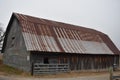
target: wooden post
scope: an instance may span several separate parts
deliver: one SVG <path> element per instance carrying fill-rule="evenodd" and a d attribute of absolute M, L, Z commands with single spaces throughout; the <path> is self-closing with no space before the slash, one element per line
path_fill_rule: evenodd
<path fill-rule="evenodd" d="M 31 74 L 33 77 L 33 73 L 34 71 L 33 72 L 34 65 L 32 62 L 31 67 Z"/>
<path fill-rule="evenodd" d="M 120 53 L 118 58 L 119 60 L 118 59 L 119 62 L 119 70 L 120 68 Z"/>
<path fill-rule="evenodd" d="M 109 69 L 110 76 L 110 80 L 114 80 L 112 79 L 113 75 L 113 68 L 111 66 Z"/>

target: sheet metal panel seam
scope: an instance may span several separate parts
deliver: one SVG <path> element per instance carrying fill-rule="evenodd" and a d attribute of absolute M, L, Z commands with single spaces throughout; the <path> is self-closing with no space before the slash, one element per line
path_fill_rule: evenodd
<path fill-rule="evenodd" d="M 77 37 L 79 41 L 79 45 L 81 49 L 81 51 L 82 49 L 84 53 L 86 50 L 82 44 L 82 42 L 80 41 L 82 41 L 78 33 L 76 32 L 75 32 Z"/>
<path fill-rule="evenodd" d="M 64 38 L 63 38 L 66 42 L 67 46 L 69 46 L 68 50 L 70 51 L 71 49 L 73 53 L 75 53 L 75 49 L 74 48 L 72 43 L 71 45 L 71 43 L 68 36 L 66 34 L 64 30 L 63 28 L 63 31 L 60 27 L 61 33 L 63 33 Z"/>
<path fill-rule="evenodd" d="M 76 44 L 78 48 L 78 50 L 81 50 L 78 52 L 83 53 L 83 51 L 80 46 L 79 44 L 79 40 L 75 32 L 76 31 L 70 30 L 73 32 L 70 34 L 73 34 L 75 38 L 75 42 L 77 40 Z"/>
<path fill-rule="evenodd" d="M 66 49 L 67 47 L 68 52 L 72 52 L 73 54 L 74 50 L 75 49 L 71 48 L 71 45 L 69 45 L 69 41 L 67 40 L 65 35 L 64 34 L 62 29 L 61 28 L 57 29 L 61 32 L 59 32 L 63 38 L 62 39 L 64 40 L 62 40 L 66 45 Z M 64 45 L 64 44 L 63 43 L 63 45 Z"/>
<path fill-rule="evenodd" d="M 62 37 L 60 33 L 59 32 L 58 28 L 55 29 L 54 27 L 54 30 L 60 43 L 60 44 L 66 53 L 67 52 L 68 52 L 66 47 L 65 46 L 65 42 L 63 45 L 62 42 L 63 44 L 62 40 L 60 40 L 59 36 Z"/>
<path fill-rule="evenodd" d="M 58 32 L 57 33 L 59 34 L 58 38 L 59 38 L 59 43 L 60 41 L 63 46 L 64 46 L 64 50 L 67 52 L 69 52 L 69 50 L 66 46 L 66 42 L 64 40 L 63 42 L 63 38 L 60 32 L 59 31 L 58 27 L 57 30 Z M 59 37 L 60 35 L 60 38 Z M 61 39 L 62 38 L 62 41 Z"/>
<path fill-rule="evenodd" d="M 57 47 L 58 45 L 58 49 L 62 52 L 66 52 L 65 51 L 60 43 L 58 34 L 55 29 L 55 27 L 51 27 L 50 29 L 52 34 L 54 37 L 54 42 L 55 40 Z"/>

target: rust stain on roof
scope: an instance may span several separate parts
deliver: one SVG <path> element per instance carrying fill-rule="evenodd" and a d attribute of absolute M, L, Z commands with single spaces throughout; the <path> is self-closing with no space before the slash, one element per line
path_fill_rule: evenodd
<path fill-rule="evenodd" d="M 17 18 L 21 26 L 23 37 L 25 41 L 25 43 L 27 50 L 32 51 L 40 51 L 57 52 L 73 53 L 88 54 L 119 54 L 119 51 L 107 35 L 103 33 L 102 32 L 87 28 L 79 26 L 63 23 L 50 20 L 48 20 L 40 18 L 33 17 L 26 15 L 14 13 L 13 15 Z"/>

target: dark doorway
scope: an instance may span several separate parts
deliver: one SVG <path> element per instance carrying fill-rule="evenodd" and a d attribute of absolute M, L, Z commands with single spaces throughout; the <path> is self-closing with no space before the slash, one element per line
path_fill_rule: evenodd
<path fill-rule="evenodd" d="M 49 60 L 48 57 L 45 57 L 44 60 L 44 64 L 49 64 Z"/>

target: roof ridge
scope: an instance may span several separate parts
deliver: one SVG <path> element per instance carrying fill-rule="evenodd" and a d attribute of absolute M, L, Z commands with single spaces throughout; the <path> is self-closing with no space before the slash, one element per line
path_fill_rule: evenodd
<path fill-rule="evenodd" d="M 90 32 L 93 32 L 94 34 L 94 32 L 98 34 L 105 34 L 100 31 L 90 28 L 85 27 L 72 24 L 61 22 L 47 19 L 41 18 L 36 17 L 28 15 L 17 13 L 13 13 L 19 20 L 23 20 L 35 23 L 40 24 L 38 23 L 47 25 L 52 26 L 58 26 L 59 27 L 66 26 L 65 29 L 67 26 L 72 27 L 72 29 L 78 28 L 77 29 L 79 28 L 79 29 L 83 30 L 86 29 Z M 31 19 L 28 19 L 29 18 Z M 75 28 L 73 28 L 73 27 L 74 27 Z M 86 31 L 87 30 L 85 30 L 85 31 Z"/>

